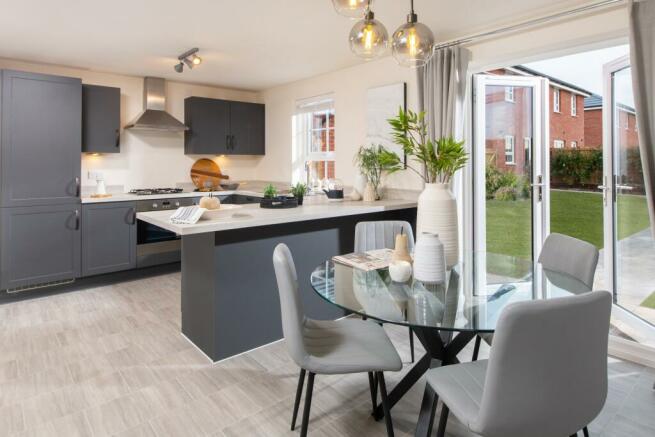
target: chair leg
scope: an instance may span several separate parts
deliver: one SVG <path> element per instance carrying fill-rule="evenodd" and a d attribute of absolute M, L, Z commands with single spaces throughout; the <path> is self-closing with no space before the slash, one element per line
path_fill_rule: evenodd
<path fill-rule="evenodd" d="M 478 334 L 476 337 L 472 361 L 477 361 L 480 347 L 481 342 L 481 338 Z"/>
<path fill-rule="evenodd" d="M 301 369 L 300 371 L 297 388 L 291 424 L 291 430 L 294 431 L 300 402 L 302 396 L 302 392 L 306 373 L 305 369 Z"/>
<path fill-rule="evenodd" d="M 408 330 L 409 332 L 410 349 L 411 353 L 411 363 L 414 363 L 415 359 L 414 344 L 414 337 L 413 332 L 410 327 Z"/>
<path fill-rule="evenodd" d="M 306 437 L 307 435 L 310 412 L 314 381 L 315 374 L 309 371 L 305 399 L 301 429 L 300 437 Z"/>
<path fill-rule="evenodd" d="M 374 413 L 377 407 L 377 380 L 374 374 L 374 372 L 368 372 L 369 383 L 372 405 L 373 411 Z"/>
<path fill-rule="evenodd" d="M 438 396 L 429 384 L 426 384 L 422 401 L 418 420 L 415 432 L 415 437 L 431 437 L 435 414 L 438 402 Z"/>
<path fill-rule="evenodd" d="M 449 414 L 449 409 L 445 403 L 442 403 L 442 408 L 439 425 L 437 432 L 437 437 L 445 437 L 445 434 L 446 426 Z"/>
<path fill-rule="evenodd" d="M 589 437 L 590 435 L 587 427 L 585 426 L 583 429 L 583 433 L 584 437 Z"/>
<path fill-rule="evenodd" d="M 394 437 L 394 432 L 393 427 L 387 395 L 386 386 L 384 378 L 383 372 L 376 372 L 378 381 L 380 388 L 380 392 L 382 400 L 382 403 L 387 431 L 387 437 Z"/>

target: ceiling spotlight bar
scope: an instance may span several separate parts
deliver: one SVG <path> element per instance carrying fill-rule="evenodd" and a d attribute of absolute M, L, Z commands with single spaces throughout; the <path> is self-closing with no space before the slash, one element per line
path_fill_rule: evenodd
<path fill-rule="evenodd" d="M 178 56 L 179 63 L 174 66 L 174 70 L 179 73 L 183 73 L 185 64 L 191 70 L 202 62 L 202 58 L 199 56 L 197 54 L 199 50 L 198 48 L 192 48 Z"/>

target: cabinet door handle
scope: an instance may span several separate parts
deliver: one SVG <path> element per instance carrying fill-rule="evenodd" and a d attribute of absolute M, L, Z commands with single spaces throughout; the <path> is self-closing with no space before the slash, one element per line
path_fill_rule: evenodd
<path fill-rule="evenodd" d="M 131 225 L 135 225 L 137 220 L 136 216 L 137 214 L 135 209 L 133 208 L 131 208 Z"/>
<path fill-rule="evenodd" d="M 75 180 L 75 186 L 76 184 L 75 193 L 75 197 L 80 197 L 80 186 L 81 180 L 80 182 L 80 177 L 76 177 Z"/>
<path fill-rule="evenodd" d="M 115 132 L 115 147 L 118 148 L 120 147 L 120 129 L 116 129 Z"/>
<path fill-rule="evenodd" d="M 229 150 L 230 148 L 230 135 L 226 135 L 226 150 Z"/>
<path fill-rule="evenodd" d="M 79 210 L 75 210 L 75 230 L 79 230 L 80 228 L 80 217 Z"/>

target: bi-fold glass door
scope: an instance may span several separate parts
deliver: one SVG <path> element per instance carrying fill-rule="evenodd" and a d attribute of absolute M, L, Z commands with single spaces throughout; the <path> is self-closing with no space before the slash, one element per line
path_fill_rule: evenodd
<path fill-rule="evenodd" d="M 603 105 L 604 157 L 604 171 L 602 188 L 604 195 L 604 248 L 602 252 L 603 274 L 597 276 L 598 286 L 613 291 L 616 306 L 613 315 L 618 335 L 644 344 L 655 345 L 655 241 L 651 232 L 639 145 L 639 131 L 637 126 L 630 58 L 626 56 L 604 65 L 605 97 Z"/>
<path fill-rule="evenodd" d="M 546 147 L 548 143 L 548 100 L 547 96 L 548 80 L 543 78 L 512 75 L 477 74 L 474 78 L 474 212 L 473 217 L 474 239 L 475 290 L 492 293 L 500 286 L 509 283 L 518 284 L 532 276 L 545 234 L 548 233 L 548 176 L 547 170 L 548 158 Z"/>

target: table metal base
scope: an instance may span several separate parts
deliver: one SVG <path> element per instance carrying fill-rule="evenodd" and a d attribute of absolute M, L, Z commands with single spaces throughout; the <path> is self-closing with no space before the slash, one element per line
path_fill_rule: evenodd
<path fill-rule="evenodd" d="M 411 327 L 426 351 L 426 354 L 422 356 L 403 378 L 388 394 L 388 398 L 389 408 L 392 408 L 430 368 L 459 363 L 457 355 L 475 336 L 476 332 L 461 332 L 454 336 L 452 332 L 441 332 L 434 328 Z M 382 405 L 377 405 L 373 413 L 376 420 L 381 420 L 384 416 Z M 421 424 L 421 419 L 430 419 L 424 418 L 423 407 L 419 419 L 419 427 Z"/>

